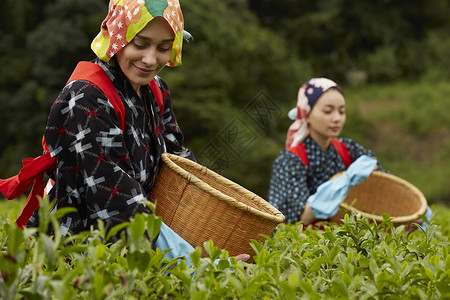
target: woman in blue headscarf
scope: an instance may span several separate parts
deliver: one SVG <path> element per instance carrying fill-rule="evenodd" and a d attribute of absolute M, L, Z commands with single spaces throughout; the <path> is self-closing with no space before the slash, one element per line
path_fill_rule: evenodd
<path fill-rule="evenodd" d="M 374 158 L 374 154 L 351 139 L 345 138 L 337 138 L 341 132 L 346 120 L 346 102 L 341 87 L 331 80 L 326 78 L 313 78 L 301 86 L 298 95 L 297 106 L 289 112 L 289 117 L 294 120 L 287 133 L 286 146 L 274 163 L 268 198 L 269 202 L 281 211 L 285 216 L 287 222 L 293 223 L 300 221 L 307 225 L 311 223 L 316 219 L 326 219 L 336 214 L 340 202 L 344 200 L 349 188 L 365 180 L 373 170 L 384 171 L 380 164 Z M 329 181 L 330 177 L 342 171 L 346 171 L 347 176 L 342 176 L 334 181 Z M 431 217 L 431 210 L 428 206 L 425 215 L 429 221 Z M 417 227 L 411 223 L 407 231 L 412 231 Z M 423 223 L 420 218 L 412 223 Z M 428 225 L 424 223 L 423 227 Z"/>
<path fill-rule="evenodd" d="M 286 217 L 286 221 L 293 223 L 301 221 L 306 224 L 311 223 L 315 218 L 307 199 L 314 194 L 320 185 L 330 179 L 334 174 L 346 170 L 348 166 L 362 156 L 374 157 L 373 153 L 352 140 L 347 138 L 337 139 L 342 130 L 346 120 L 346 103 L 341 87 L 331 80 L 326 78 L 313 78 L 307 82 L 299 89 L 297 105 L 289 114 L 290 118 L 295 120 L 289 128 L 286 141 L 286 150 L 283 150 L 273 164 L 273 170 L 268 197 L 269 202 L 281 211 Z M 383 171 L 382 167 L 377 163 L 378 170 Z"/>

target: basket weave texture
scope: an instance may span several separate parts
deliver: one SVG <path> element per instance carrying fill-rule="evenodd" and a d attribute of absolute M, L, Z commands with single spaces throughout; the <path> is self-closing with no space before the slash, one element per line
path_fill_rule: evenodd
<path fill-rule="evenodd" d="M 205 167 L 190 160 L 168 153 L 162 153 L 163 164 L 152 192 L 149 196 L 150 201 L 156 202 L 156 214 L 162 217 L 162 221 L 194 247 L 199 246 L 203 247 L 203 243 L 211 239 L 217 247 L 227 250 L 231 256 L 243 253 L 250 254 L 254 253 L 249 243 L 253 239 L 263 242 L 264 238 L 259 234 L 270 235 L 277 225 L 285 220 L 282 213 L 259 196 Z"/>
<path fill-rule="evenodd" d="M 361 213 L 361 215 L 366 217 L 370 220 L 379 223 L 383 222 L 382 214 L 386 213 L 390 215 L 395 226 L 409 223 L 419 218 L 419 215 L 424 214 L 427 206 L 427 202 L 422 192 L 409 182 L 394 175 L 378 171 L 374 171 L 366 180 L 350 189 L 345 199 L 340 206 L 340 211 L 333 217 L 329 221 L 340 223 L 344 215 L 342 209 L 352 212 Z M 342 172 L 333 176 L 332 179 L 342 174 Z"/>

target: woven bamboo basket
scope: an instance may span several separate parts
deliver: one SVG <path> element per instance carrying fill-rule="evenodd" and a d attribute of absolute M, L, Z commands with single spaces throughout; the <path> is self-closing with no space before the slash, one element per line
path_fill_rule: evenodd
<path fill-rule="evenodd" d="M 341 203 L 339 212 L 333 217 L 329 221 L 340 223 L 344 215 L 343 211 L 361 213 L 361 215 L 366 217 L 370 220 L 379 223 L 383 222 L 382 214 L 386 213 L 390 215 L 395 226 L 409 223 L 419 218 L 419 215 L 424 214 L 427 206 L 427 202 L 422 192 L 409 182 L 394 175 L 378 171 L 374 171 L 366 180 L 350 189 L 344 201 Z M 332 179 L 339 176 L 344 172 L 333 175 Z"/>
<path fill-rule="evenodd" d="M 162 156 L 163 164 L 154 187 L 149 197 L 151 201 L 156 202 L 156 214 L 162 217 L 163 222 L 171 228 L 194 247 L 199 246 L 203 247 L 203 243 L 211 239 L 217 247 L 227 250 L 231 257 L 241 253 L 254 254 L 250 245 L 251 239 L 263 242 L 264 238 L 260 234 L 270 236 L 276 226 L 285 220 L 283 214 L 259 196 L 207 168 L 192 161 L 169 153 L 164 153 Z"/>

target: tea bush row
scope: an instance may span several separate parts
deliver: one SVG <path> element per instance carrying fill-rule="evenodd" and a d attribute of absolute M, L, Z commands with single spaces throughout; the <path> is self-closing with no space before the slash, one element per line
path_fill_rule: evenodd
<path fill-rule="evenodd" d="M 41 215 L 42 227 L 35 229 L 18 230 L 12 222 L 23 202 L 0 202 L 0 245 L 0 298 L 5 299 L 191 299 L 428 299 L 441 299 L 450 297 L 449 217 L 450 211 L 447 207 L 433 207 L 435 212 L 434 220 L 425 233 L 418 230 L 409 235 L 405 234 L 403 227 L 394 228 L 387 215 L 382 224 L 373 224 L 357 215 L 346 216 L 342 225 L 325 224 L 324 230 L 316 230 L 311 227 L 304 228 L 301 224 L 290 225 L 280 224 L 264 244 L 253 241 L 252 245 L 256 253 L 253 264 L 239 262 L 228 256 L 228 252 L 217 248 L 211 241 L 205 243 L 206 258 L 201 256 L 201 249 L 197 248 L 188 262 L 182 258 L 170 260 L 164 257 L 166 251 L 152 250 L 150 241 L 145 237 L 145 230 L 152 239 L 156 236 L 161 220 L 153 215 L 137 215 L 132 222 L 116 227 L 109 231 L 100 222 L 98 229 L 67 238 L 49 237 L 46 233 L 46 226 L 68 211 L 61 210 L 49 217 Z M 122 230 L 122 239 L 113 244 L 106 243 L 110 237 Z M 42 211 L 48 209 L 49 204 L 44 202 Z"/>

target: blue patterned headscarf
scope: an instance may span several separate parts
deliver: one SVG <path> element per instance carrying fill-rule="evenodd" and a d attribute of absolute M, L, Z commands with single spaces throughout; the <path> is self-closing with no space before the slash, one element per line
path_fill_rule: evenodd
<path fill-rule="evenodd" d="M 299 144 L 308 136 L 309 132 L 308 125 L 306 121 L 306 117 L 309 113 L 322 94 L 333 87 L 339 88 L 339 86 L 332 80 L 325 78 L 313 78 L 303 84 L 298 93 L 297 106 L 290 111 L 288 115 L 292 120 L 296 120 L 291 125 L 288 130 L 286 141 L 286 148 L 297 146 Z"/>

